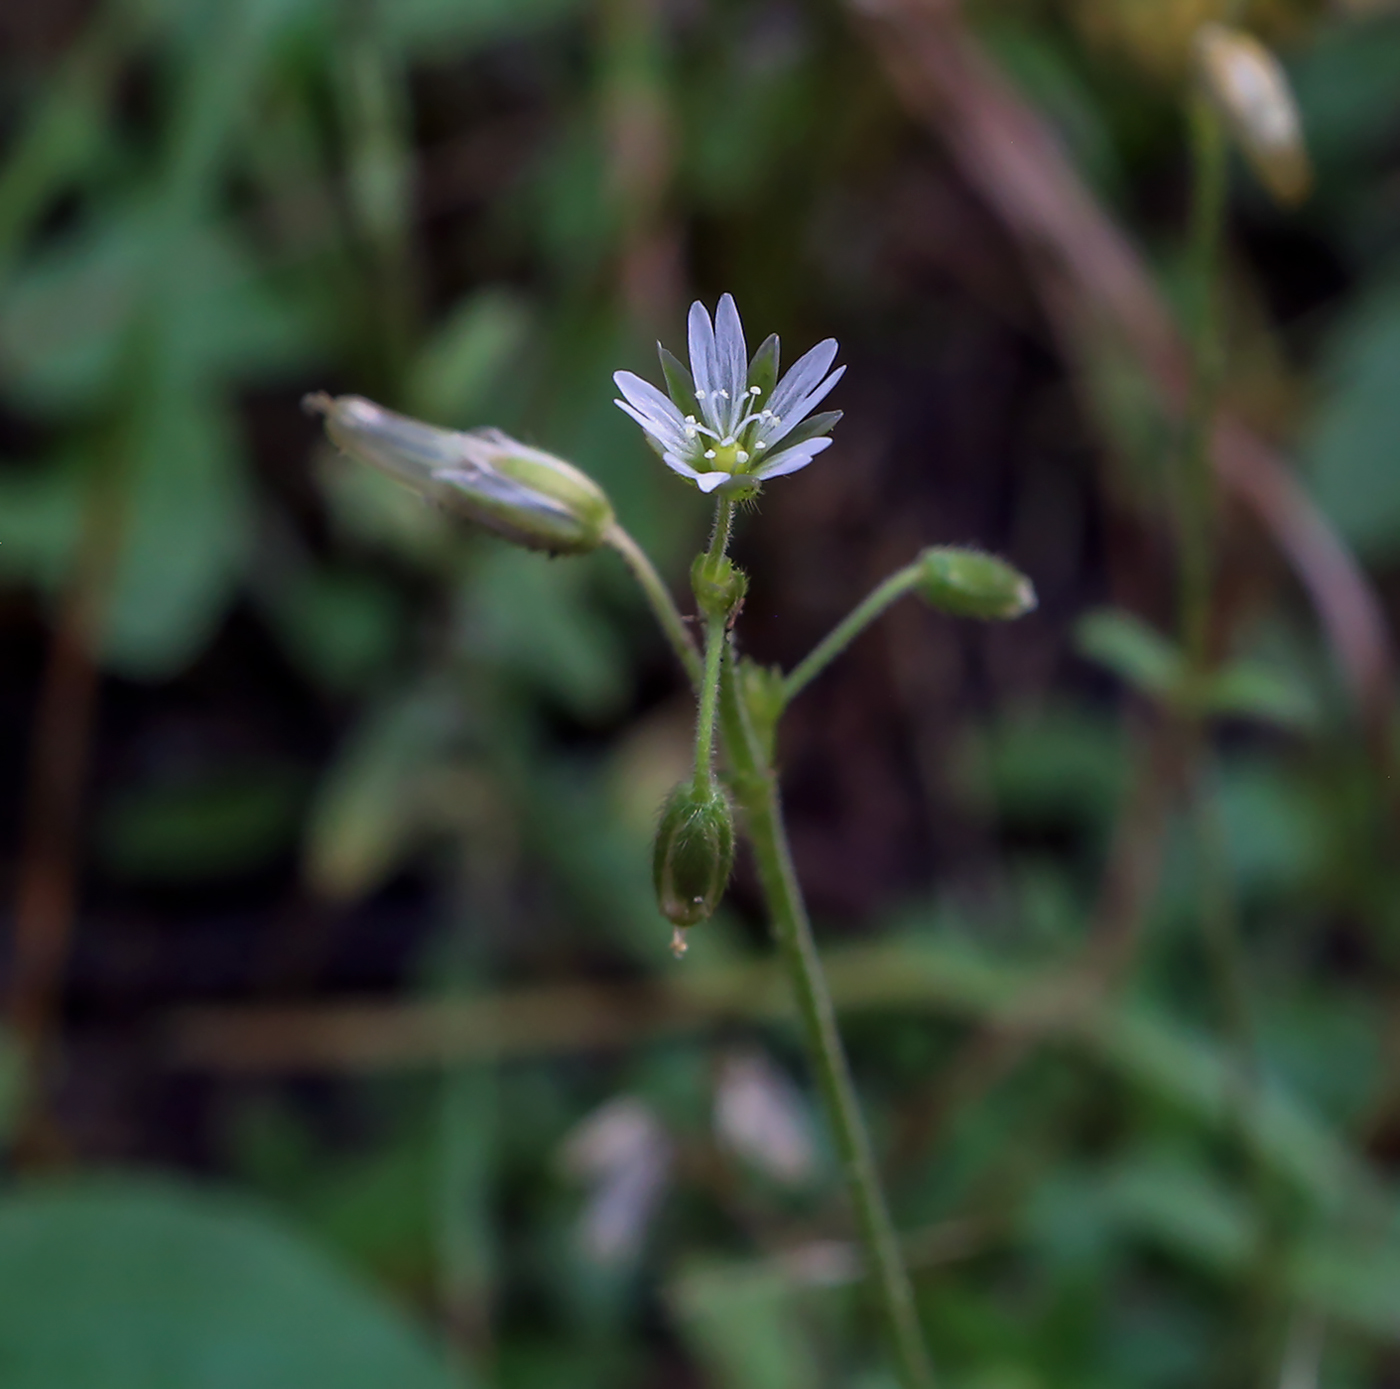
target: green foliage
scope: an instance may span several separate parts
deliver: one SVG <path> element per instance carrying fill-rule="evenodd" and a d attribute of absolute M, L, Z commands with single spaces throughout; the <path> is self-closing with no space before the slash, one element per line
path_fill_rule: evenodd
<path fill-rule="evenodd" d="M 725 290 L 793 347 L 835 331 L 851 349 L 842 443 L 743 522 L 736 555 L 753 578 L 738 677 L 759 740 L 790 777 L 798 868 L 819 886 L 817 919 L 942 1380 L 956 1389 L 1137 1389 L 1278 1378 L 1287 1328 L 1322 1319 L 1327 1389 L 1377 1383 L 1400 1336 L 1390 997 L 1400 944 L 1393 768 L 1360 736 L 1312 614 L 1230 505 L 1218 513 L 1225 664 L 1194 678 L 1174 639 L 1118 608 L 1079 621 L 1079 649 L 1117 680 L 1086 680 L 1063 634 L 1092 601 L 1171 611 L 1169 465 L 1178 433 L 1140 360 L 1071 304 L 1035 306 L 1039 274 L 901 108 L 873 50 L 845 12 L 756 1 L 707 7 L 557 0 L 110 0 L 7 55 L 0 208 L 0 541 L 13 885 L 43 644 L 85 574 L 97 574 L 98 752 L 85 772 L 74 946 L 46 1075 L 77 1178 L 35 1187 L 16 1176 L 46 1137 L 17 1122 L 37 1079 L 19 1045 L 0 1045 L 0 1128 L 15 1156 L 0 1203 L 0 1384 L 23 1389 L 675 1384 L 884 1388 L 833 1161 L 800 1190 L 758 1175 L 715 1129 L 723 1050 L 759 1045 L 790 1061 L 794 1038 L 741 849 L 732 900 L 673 963 L 647 870 L 657 804 L 690 760 L 688 695 L 612 554 L 553 561 L 462 530 L 445 511 L 324 446 L 295 406 L 308 389 L 362 394 L 452 430 L 497 426 L 586 470 L 682 592 L 684 555 L 706 520 L 611 407 L 613 368 L 655 373 L 652 340 L 680 341 L 684 303 Z M 1240 180 L 1227 258 L 1231 407 L 1299 454 L 1301 482 L 1371 569 L 1392 618 L 1400 540 L 1400 300 L 1395 277 L 1399 19 L 1290 16 L 1286 56 L 1319 180 L 1313 202 L 1287 220 Z M 974 5 L 970 31 L 1170 276 L 1183 230 L 1177 69 L 1134 56 L 1168 47 L 1177 11 L 1097 1 L 1017 11 Z M 1151 757 L 1123 689 L 1213 725 L 1220 861 L 1240 922 L 1254 1045 L 1241 1057 L 1197 919 L 1207 860 L 1171 796 L 1160 826 L 1163 872 L 1118 940 L 1108 889 Z M 1044 611 L 1022 631 L 892 614 L 777 736 L 782 671 L 872 578 L 941 538 L 1003 550 L 1036 581 Z M 339 1014 L 296 1084 L 173 1074 L 174 1039 L 206 991 L 293 1010 L 370 989 L 404 1012 Z M 669 1154 L 635 1263 L 602 1268 L 580 1245 L 580 1221 L 607 1195 L 565 1174 L 558 1155 L 582 1119 L 621 1094 L 656 1114 Z M 275 1207 L 162 1180 L 80 1176 L 133 1149 L 214 1168 Z M 440 1064 L 420 1029 L 461 1006 L 465 1062 Z M 355 1060 L 398 1045 L 424 1073 L 365 1077 Z M 1066 988 L 1085 951 L 1114 978 L 1101 996 Z M 284 1036 L 260 1016 L 235 1065 Z M 1019 571 L 995 572 L 997 606 L 1023 595 Z M 204 933 L 230 915 L 271 938 Z M 1254 638 L 1279 628 L 1307 635 L 1267 651 Z"/>
<path fill-rule="evenodd" d="M 190 1389 L 256 1382 L 272 1389 L 318 1383 L 363 1386 L 401 1385 L 406 1389 L 445 1389 L 453 1381 L 417 1331 L 319 1253 L 244 1201 L 163 1184 L 110 1179 L 21 1191 L 0 1201 L 0 1358 L 15 1389 Z"/>

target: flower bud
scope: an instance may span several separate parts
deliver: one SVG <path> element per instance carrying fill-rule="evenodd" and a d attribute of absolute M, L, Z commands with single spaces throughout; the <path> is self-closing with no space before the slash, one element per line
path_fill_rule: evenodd
<path fill-rule="evenodd" d="M 918 558 L 919 577 L 915 589 L 929 604 L 950 615 L 986 619 L 1013 619 L 1033 610 L 1038 602 L 1030 580 L 1013 567 L 997 557 L 974 550 L 949 547 L 929 547 Z"/>
<path fill-rule="evenodd" d="M 725 556 L 715 557 L 703 552 L 692 563 L 691 574 L 692 590 L 701 611 L 709 616 L 733 618 L 747 591 L 747 576 Z"/>
<path fill-rule="evenodd" d="M 598 547 L 613 521 L 613 510 L 604 492 L 591 478 L 564 460 L 521 443 L 495 429 L 461 432 L 437 428 L 385 409 L 362 397 L 308 395 L 303 405 L 325 415 L 327 435 L 345 454 L 380 469 L 446 509 L 518 545 L 555 554 L 584 554 Z"/>
<path fill-rule="evenodd" d="M 1231 132 L 1257 176 L 1277 201 L 1289 206 L 1302 201 L 1311 186 L 1311 169 L 1301 130 L 1300 116 L 1284 71 L 1272 52 L 1248 34 L 1212 22 L 1199 29 L 1195 43 L 1197 63 L 1208 95 L 1223 116 Z"/>
<path fill-rule="evenodd" d="M 724 893 L 732 867 L 734 847 L 733 817 L 726 794 L 717 786 L 700 790 L 687 780 L 674 789 L 663 807 L 654 848 L 653 873 L 658 903 L 664 916 L 677 928 L 691 927 L 712 915 Z"/>

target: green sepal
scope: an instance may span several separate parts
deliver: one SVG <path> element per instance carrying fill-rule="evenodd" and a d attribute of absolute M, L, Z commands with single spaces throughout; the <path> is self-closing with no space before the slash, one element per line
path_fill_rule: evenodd
<path fill-rule="evenodd" d="M 765 403 L 773 391 L 778 375 L 780 355 L 779 340 L 777 334 L 771 334 L 758 348 L 750 362 L 747 380 L 749 387 L 759 387 L 757 402 L 760 406 Z"/>
<path fill-rule="evenodd" d="M 1184 655 L 1175 644 L 1138 617 L 1117 609 L 1102 609 L 1080 619 L 1075 632 L 1076 645 L 1082 655 L 1111 671 L 1139 692 L 1155 700 L 1171 705 L 1179 703 L 1186 677 L 1187 665 Z"/>
<path fill-rule="evenodd" d="M 725 556 L 714 556 L 702 551 L 693 562 L 691 570 L 691 585 L 698 606 L 707 616 L 723 618 L 732 621 L 747 591 L 748 582 L 745 572 Z"/>
<path fill-rule="evenodd" d="M 700 410 L 691 373 L 671 352 L 658 342 L 658 353 L 669 397 L 682 414 L 700 418 Z"/>

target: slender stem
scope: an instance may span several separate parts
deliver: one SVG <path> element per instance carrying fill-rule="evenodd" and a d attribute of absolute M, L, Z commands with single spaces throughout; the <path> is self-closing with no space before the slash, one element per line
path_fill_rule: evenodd
<path fill-rule="evenodd" d="M 626 563 L 640 586 L 657 620 L 693 686 L 699 688 L 702 678 L 702 663 L 693 638 L 670 592 L 646 554 L 632 537 L 617 523 L 613 523 L 603 539 Z"/>
<path fill-rule="evenodd" d="M 710 561 L 716 561 L 726 554 L 732 531 L 734 508 L 733 502 L 721 496 L 717 501 L 713 531 L 707 557 Z"/>
<path fill-rule="evenodd" d="M 763 762 L 729 662 L 721 686 L 721 711 L 735 794 L 742 807 L 769 915 L 797 1002 L 805 1045 L 819 1084 L 867 1256 L 874 1289 L 882 1313 L 903 1389 L 932 1389 L 933 1377 L 916 1314 L 912 1290 L 883 1192 L 871 1144 L 836 1021 L 835 1011 L 789 850 L 775 775 Z"/>
<path fill-rule="evenodd" d="M 1196 96 L 1190 110 L 1193 151 L 1193 199 L 1190 253 L 1196 297 L 1193 331 L 1193 378 L 1183 441 L 1180 486 L 1180 600 L 1182 637 L 1193 671 L 1203 672 L 1207 665 L 1212 566 L 1211 556 L 1215 514 L 1214 483 L 1210 452 L 1224 359 L 1217 286 L 1227 177 L 1226 145 L 1219 117 L 1204 97 Z"/>
<path fill-rule="evenodd" d="M 896 601 L 912 588 L 918 577 L 918 566 L 910 565 L 890 576 L 880 584 L 825 637 L 785 679 L 783 689 L 785 703 L 790 701 L 832 662 L 869 625 Z"/>
<path fill-rule="evenodd" d="M 703 678 L 700 686 L 696 734 L 694 786 L 697 797 L 710 791 L 714 783 L 713 758 L 715 724 L 719 690 L 721 661 L 725 642 L 726 621 L 724 617 L 711 615 L 707 620 L 705 660 Z"/>

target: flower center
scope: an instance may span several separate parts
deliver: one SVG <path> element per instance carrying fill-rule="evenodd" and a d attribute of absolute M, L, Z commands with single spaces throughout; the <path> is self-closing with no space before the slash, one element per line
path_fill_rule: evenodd
<path fill-rule="evenodd" d="M 704 452 L 711 471 L 724 471 L 733 474 L 741 474 L 747 471 L 752 455 L 730 436 L 717 442 Z"/>

